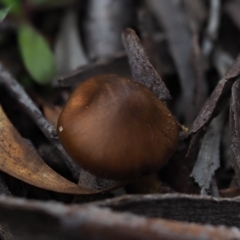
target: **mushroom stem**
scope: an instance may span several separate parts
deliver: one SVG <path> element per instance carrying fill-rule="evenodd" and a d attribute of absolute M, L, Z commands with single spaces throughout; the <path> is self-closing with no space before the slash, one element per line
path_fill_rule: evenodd
<path fill-rule="evenodd" d="M 102 178 L 97 177 L 88 172 L 83 169 L 81 169 L 79 180 L 79 185 L 83 186 L 89 189 L 98 190 L 104 189 L 114 185 L 117 183 L 116 181 Z M 112 192 L 115 196 L 119 196 L 125 194 L 126 194 L 125 188 L 122 187 L 122 188 L 114 190 Z"/>

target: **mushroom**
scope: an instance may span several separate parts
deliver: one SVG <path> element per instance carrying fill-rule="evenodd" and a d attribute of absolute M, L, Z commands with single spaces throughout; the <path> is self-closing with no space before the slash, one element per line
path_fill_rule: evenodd
<path fill-rule="evenodd" d="M 85 81 L 78 86 L 70 96 L 58 120 L 58 136 L 63 146 L 71 157 L 88 175 L 88 181 L 85 181 L 85 187 L 94 188 L 90 183 L 93 175 L 100 178 L 109 179 L 116 181 L 127 181 L 136 179 L 156 172 L 165 165 L 176 149 L 178 142 L 179 127 L 175 118 L 165 104 L 158 99 L 149 89 L 141 84 L 130 79 L 114 75 L 100 75 Z"/>

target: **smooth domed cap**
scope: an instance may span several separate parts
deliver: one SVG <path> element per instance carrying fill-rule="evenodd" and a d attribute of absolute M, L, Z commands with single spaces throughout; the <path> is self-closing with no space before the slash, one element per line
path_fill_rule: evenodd
<path fill-rule="evenodd" d="M 69 154 L 82 168 L 96 176 L 116 180 L 131 180 L 147 174 L 154 173 L 164 165 L 173 154 L 177 146 L 179 128 L 177 122 L 169 110 L 151 91 L 141 84 L 137 83 L 132 80 L 114 75 L 103 75 L 89 79 L 76 88 L 68 100 L 58 120 L 58 133 L 61 143 Z"/>

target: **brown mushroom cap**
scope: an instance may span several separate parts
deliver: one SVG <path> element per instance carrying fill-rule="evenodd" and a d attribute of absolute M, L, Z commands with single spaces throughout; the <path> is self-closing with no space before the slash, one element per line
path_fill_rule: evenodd
<path fill-rule="evenodd" d="M 82 168 L 96 176 L 116 180 L 128 180 L 137 178 L 143 175 L 154 173 L 164 165 L 172 155 L 177 147 L 179 130 L 177 122 L 169 110 L 148 88 L 132 80 L 114 75 L 102 75 L 90 79 L 79 85 L 71 95 L 64 108 L 58 120 L 58 133 L 61 143 L 69 154 Z"/>

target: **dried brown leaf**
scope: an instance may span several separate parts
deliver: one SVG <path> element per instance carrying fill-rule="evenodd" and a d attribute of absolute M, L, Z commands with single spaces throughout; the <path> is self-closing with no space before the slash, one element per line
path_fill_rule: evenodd
<path fill-rule="evenodd" d="M 233 84 L 230 108 L 230 118 L 229 123 L 230 121 L 231 137 L 231 146 L 234 157 L 232 159 L 232 165 L 235 171 L 236 177 L 238 184 L 240 184 L 240 121 L 239 123 L 240 115 L 240 79 Z"/>
<path fill-rule="evenodd" d="M 77 185 L 69 181 L 61 176 L 54 171 L 47 165 L 43 161 L 29 145 L 20 135 L 12 125 L 3 111 L 1 107 L 0 108 L 0 170 L 12 176 L 37 187 L 57 192 L 72 194 L 92 194 L 97 193 L 96 191 L 87 189 Z M 104 192 L 104 190 L 98 192 Z"/>
<path fill-rule="evenodd" d="M 55 148 L 55 149 L 59 156 L 64 162 L 72 174 L 73 178 L 78 181 L 80 171 L 77 165 L 69 156 L 60 143 L 55 130 L 53 126 L 46 120 L 39 109 L 33 101 L 27 94 L 24 89 L 18 81 L 12 77 L 12 75 L 6 70 L 4 66 L 0 63 L 0 85 L 16 100 L 19 105 L 25 112 L 33 121 L 39 128 Z"/>
<path fill-rule="evenodd" d="M 225 75 L 219 82 L 215 88 L 211 95 L 206 102 L 194 122 L 191 129 L 190 134 L 191 135 L 196 133 L 204 128 L 226 105 L 230 90 L 234 82 L 240 78 L 240 56 L 238 56 L 238 57 L 234 63 Z"/>
<path fill-rule="evenodd" d="M 134 30 L 130 29 L 127 29 L 123 32 L 122 37 L 124 46 L 127 53 L 132 73 L 133 78 L 137 81 L 141 83 L 153 91 L 158 98 L 164 101 L 170 100 L 171 98 L 170 94 L 168 90 L 158 74 L 150 63 L 146 54 L 139 39 Z"/>
<path fill-rule="evenodd" d="M 108 209 L 91 204 L 80 206 L 66 205 L 49 202 L 45 203 L 38 201 L 32 201 L 0 197 L 0 224 L 4 222 L 14 237 L 16 236 L 23 240 L 30 240 L 34 239 L 39 240 L 45 239 L 58 240 L 64 240 L 68 239 L 77 240 L 85 239 L 92 240 L 96 239 L 103 240 L 118 240 L 123 239 L 127 240 L 134 239 L 143 240 L 147 239 L 156 240 L 162 239 L 167 240 L 204 240 L 235 240 L 240 238 L 240 233 L 239 229 L 235 227 L 217 226 L 209 225 L 209 222 L 213 222 L 219 226 L 223 221 L 228 222 L 227 216 L 234 215 L 231 219 L 231 223 L 239 226 L 239 219 L 237 211 L 232 211 L 233 207 L 239 206 L 239 202 L 226 200 L 222 201 L 218 201 L 213 199 L 194 199 L 194 197 L 185 197 L 174 195 L 170 195 L 162 197 L 154 195 L 140 196 L 129 196 L 107 201 L 105 205 Z M 203 222 L 207 218 L 209 221 L 204 224 L 206 225 L 167 220 L 156 217 L 162 213 L 167 215 L 169 211 L 173 214 L 170 219 L 174 218 L 174 214 L 175 208 L 181 211 L 182 218 L 186 215 L 191 218 L 200 218 Z M 133 209 L 142 217 L 129 213 Z M 201 207 L 200 201 L 204 202 L 205 209 Z M 216 214 L 214 216 L 208 215 L 209 211 Z M 108 208 L 115 208 L 118 212 L 112 211 Z M 227 205 L 228 212 L 223 209 Z M 194 212 L 194 207 L 197 208 L 197 213 Z M 191 215 L 189 212 L 189 205 L 191 209 Z M 24 222 L 22 220 L 24 215 Z"/>
<path fill-rule="evenodd" d="M 202 195 L 206 195 L 208 190 L 210 189 L 210 184 L 212 180 L 212 178 L 215 172 L 219 167 L 220 165 L 220 153 L 219 155 L 220 148 L 220 144 L 222 129 L 224 121 L 223 115 L 222 114 L 215 118 L 210 125 L 208 130 L 204 137 L 198 156 L 197 160 L 193 169 L 191 175 L 201 188 L 201 193 Z"/>

